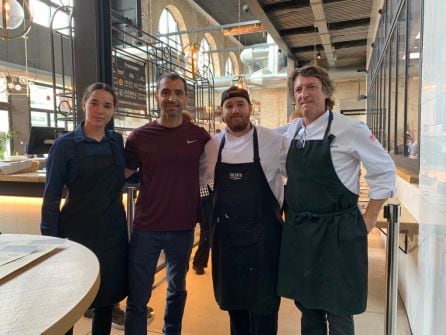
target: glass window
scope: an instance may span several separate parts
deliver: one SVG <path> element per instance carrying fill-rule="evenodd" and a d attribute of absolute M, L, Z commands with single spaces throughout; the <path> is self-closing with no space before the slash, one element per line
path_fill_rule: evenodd
<path fill-rule="evenodd" d="M 52 5 L 50 6 L 48 2 L 44 2 L 39 0 L 30 0 L 29 4 L 33 15 L 33 23 L 47 27 L 50 27 L 51 19 L 52 15 L 61 5 L 68 6 L 72 6 L 72 0 L 51 1 Z M 69 33 L 67 29 L 61 29 L 69 26 L 69 15 L 60 9 L 57 13 L 53 21 L 53 29 L 58 29 L 58 33 L 59 32 L 66 35 Z"/>
<path fill-rule="evenodd" d="M 397 154 L 402 154 L 407 155 L 407 148 L 404 143 L 405 141 L 404 135 L 406 108 L 405 104 L 406 98 L 406 39 L 407 15 L 406 6 L 404 5 L 399 18 L 397 27 L 398 33 L 398 60 L 397 67 L 398 65 L 397 82 L 397 130 L 397 148 L 399 148 Z"/>
<path fill-rule="evenodd" d="M 46 112 L 31 111 L 31 126 L 41 126 L 45 127 L 49 126 L 48 121 L 48 113 Z"/>
<path fill-rule="evenodd" d="M 164 9 L 161 14 L 158 29 L 160 34 L 166 34 L 178 32 L 178 26 L 172 14 L 168 9 Z M 176 49 L 181 51 L 182 47 L 180 39 L 180 35 L 176 35 L 164 36 L 160 38 L 160 40 L 172 47 Z"/>
<path fill-rule="evenodd" d="M 6 110 L 0 109 L 0 132 L 7 133 L 9 129 L 9 118 L 8 111 Z"/>
<path fill-rule="evenodd" d="M 381 123 L 380 121 L 382 131 L 383 133 L 381 135 L 382 137 L 387 135 L 387 148 L 390 153 L 393 149 L 394 142 L 392 136 L 395 132 L 390 132 L 388 127 L 390 119 L 388 106 L 389 108 L 389 70 L 390 68 L 389 63 L 390 51 L 391 50 L 387 49 L 384 59 L 384 63 L 382 67 L 382 97 L 381 104 L 382 112 L 380 113 Z"/>
<path fill-rule="evenodd" d="M 390 43 L 390 52 L 389 56 L 390 58 L 389 62 L 390 68 L 389 67 L 390 74 L 389 78 L 390 82 L 389 91 L 389 131 L 393 145 L 394 146 L 390 148 L 390 152 L 392 149 L 395 154 L 399 152 L 398 148 L 395 142 L 401 134 L 396 133 L 396 97 L 397 65 L 397 52 L 396 54 L 397 46 L 397 40 L 396 33 L 395 30 Z"/>
<path fill-rule="evenodd" d="M 408 148 L 408 156 L 412 159 L 417 159 L 418 155 L 417 144 L 418 142 L 420 98 L 420 71 L 421 65 L 420 61 L 421 35 L 421 7 L 419 1 L 408 1 L 409 17 L 408 41 L 407 78 L 407 110 L 406 133 L 406 144 Z"/>
<path fill-rule="evenodd" d="M 50 19 L 50 9 L 48 5 L 48 4 L 38 0 L 30 0 L 29 4 L 30 6 L 31 11 L 33 15 L 33 24 L 38 24 L 47 27 L 49 27 Z"/>
<path fill-rule="evenodd" d="M 369 115 L 367 119 L 370 127 L 376 134 L 385 148 L 393 155 L 396 165 L 414 173 L 419 173 L 418 147 L 420 116 L 420 86 L 422 35 L 421 28 L 423 1 L 419 0 L 410 1 L 406 0 L 387 0 L 384 4 L 384 9 L 375 40 L 375 47 L 373 48 L 368 70 L 368 99 L 367 106 Z M 400 7 L 399 16 L 395 17 Z M 394 32 L 390 36 L 390 31 Z"/>
<path fill-rule="evenodd" d="M 39 83 L 35 83 L 29 86 L 30 88 L 31 123 L 32 126 L 41 126 L 64 127 L 67 129 L 72 129 L 71 99 L 66 97 L 56 96 L 56 102 L 62 113 L 57 113 L 57 126 L 56 123 L 54 113 L 53 92 L 53 88 Z M 56 88 L 56 94 L 60 93 L 63 91 Z M 61 104 L 61 101 L 67 101 L 67 103 Z"/>
<path fill-rule="evenodd" d="M 0 73 L 0 102 L 6 102 L 8 101 L 7 90 L 7 78 L 5 74 Z"/>
<path fill-rule="evenodd" d="M 230 76 L 234 75 L 234 69 L 232 60 L 228 56 L 227 62 L 226 60 L 225 71 L 225 76 Z"/>
<path fill-rule="evenodd" d="M 214 70 L 212 58 L 210 52 L 211 50 L 210 45 L 207 39 L 203 38 L 201 41 L 200 46 L 200 51 L 198 57 L 198 69 L 201 76 L 205 78 L 208 78 L 213 76 Z"/>

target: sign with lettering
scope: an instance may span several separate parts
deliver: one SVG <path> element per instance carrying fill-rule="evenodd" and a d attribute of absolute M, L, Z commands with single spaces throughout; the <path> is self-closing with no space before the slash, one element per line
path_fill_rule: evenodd
<path fill-rule="evenodd" d="M 113 86 L 119 98 L 119 107 L 146 111 L 147 106 L 146 101 L 147 96 L 146 91 L 146 79 L 145 64 L 134 62 L 117 57 L 113 57 Z"/>

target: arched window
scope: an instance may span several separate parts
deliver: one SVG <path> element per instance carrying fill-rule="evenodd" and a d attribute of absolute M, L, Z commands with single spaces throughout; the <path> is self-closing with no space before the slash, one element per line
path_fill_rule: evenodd
<path fill-rule="evenodd" d="M 165 34 L 174 33 L 179 31 L 177 22 L 175 20 L 171 12 L 167 9 L 163 9 L 160 18 L 159 25 L 158 29 L 160 34 Z M 163 36 L 160 38 L 163 42 L 176 49 L 181 51 L 182 47 L 180 37 L 177 33 L 177 35 Z"/>
<path fill-rule="evenodd" d="M 198 58 L 198 69 L 201 76 L 207 78 L 213 76 L 214 70 L 213 61 L 210 53 L 211 49 L 208 40 L 204 37 L 201 42 L 200 45 L 200 50 Z"/>
<path fill-rule="evenodd" d="M 233 76 L 234 74 L 234 68 L 232 60 L 229 56 L 228 58 L 225 65 L 225 76 Z"/>

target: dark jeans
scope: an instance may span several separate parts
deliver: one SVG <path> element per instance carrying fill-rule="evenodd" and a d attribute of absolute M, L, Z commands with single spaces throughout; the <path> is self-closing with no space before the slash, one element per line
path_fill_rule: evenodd
<path fill-rule="evenodd" d="M 278 311 L 272 314 L 268 315 L 261 315 L 255 314 L 248 310 L 231 310 L 227 312 L 229 313 L 230 321 L 231 335 L 276 335 L 278 327 Z"/>
<path fill-rule="evenodd" d="M 163 248 L 166 259 L 167 293 L 163 332 L 167 335 L 181 334 L 181 325 L 186 299 L 186 276 L 193 240 L 193 230 L 173 232 L 145 232 L 133 231 L 130 242 L 129 257 L 129 292 L 127 304 L 125 328 L 128 335 L 138 335 L 147 334 L 147 304 L 150 298 L 158 260 L 161 251 Z"/>
<path fill-rule="evenodd" d="M 203 268 L 207 267 L 210 250 L 210 241 L 209 230 L 212 217 L 213 201 L 212 196 L 202 197 L 201 201 L 203 212 L 203 219 L 200 225 L 200 237 L 198 247 L 194 256 L 193 263 L 193 267 Z"/>
<path fill-rule="evenodd" d="M 104 307 L 98 307 L 93 309 L 92 330 L 92 335 L 110 335 L 112 319 L 112 306 L 108 306 Z M 68 335 L 73 335 L 73 327 L 65 334 Z"/>
<path fill-rule="evenodd" d="M 337 315 L 321 310 L 307 309 L 295 300 L 296 305 L 302 313 L 301 322 L 301 335 L 327 335 L 328 333 L 331 335 L 354 335 L 354 325 L 353 316 L 350 315 L 346 316 Z M 328 328 L 329 332 L 327 332 L 327 322 L 328 324 Z"/>

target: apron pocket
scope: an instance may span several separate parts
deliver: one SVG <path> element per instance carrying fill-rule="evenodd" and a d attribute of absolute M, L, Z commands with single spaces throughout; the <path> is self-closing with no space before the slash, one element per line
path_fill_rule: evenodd
<path fill-rule="evenodd" d="M 256 218 L 246 218 L 241 217 L 234 219 L 226 219 L 220 220 L 220 222 L 224 238 L 222 239 L 225 244 L 236 246 L 242 246 L 249 245 L 257 243 L 261 240 L 262 235 L 262 231 L 260 225 L 259 226 L 260 219 Z"/>

